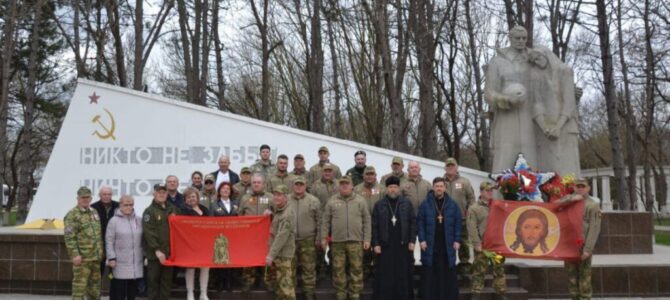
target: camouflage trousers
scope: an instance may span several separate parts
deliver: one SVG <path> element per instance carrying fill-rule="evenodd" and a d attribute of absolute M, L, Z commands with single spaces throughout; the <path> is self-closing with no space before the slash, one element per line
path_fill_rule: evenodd
<path fill-rule="evenodd" d="M 87 261 L 82 263 L 78 266 L 73 266 L 72 293 L 73 300 L 88 298 L 86 299 L 96 300 L 100 298 L 101 280 L 100 265 L 100 261 Z"/>
<path fill-rule="evenodd" d="M 287 258 L 279 257 L 273 260 L 273 266 L 275 267 L 276 285 L 275 291 L 277 300 L 294 300 L 296 299 L 294 282 L 293 277 L 292 258 Z"/>
<path fill-rule="evenodd" d="M 459 264 L 462 264 L 469 265 L 470 257 L 470 249 L 469 238 L 465 221 L 463 221 L 461 228 L 461 242 L 462 240 L 460 247 L 458 251 Z M 469 270 L 465 270 L 464 269 L 465 273 L 469 273 Z"/>
<path fill-rule="evenodd" d="M 321 279 L 322 276 L 325 277 L 328 268 L 326 260 L 326 252 L 323 248 L 319 247 L 316 250 L 316 267 L 317 273 Z"/>
<path fill-rule="evenodd" d="M 333 242 L 331 246 L 332 256 L 332 279 L 333 285 L 336 291 L 336 296 L 337 300 L 346 300 L 348 295 L 348 299 L 353 300 L 358 300 L 363 289 L 363 250 L 362 243 L 357 241 L 352 241 L 348 242 Z"/>
<path fill-rule="evenodd" d="M 591 299 L 592 295 L 591 265 L 592 258 L 591 256 L 585 260 L 579 261 L 565 261 L 564 264 L 568 277 L 568 288 L 572 299 Z"/>
<path fill-rule="evenodd" d="M 483 252 L 475 252 L 474 260 L 472 264 L 471 289 L 472 293 L 480 293 L 483 291 L 485 283 L 485 276 L 487 272 L 489 264 L 489 261 Z M 493 272 L 493 287 L 497 294 L 504 294 L 506 291 L 506 282 L 504 264 L 496 264 L 491 267 Z"/>
<path fill-rule="evenodd" d="M 297 286 L 298 282 L 297 270 L 300 269 L 303 289 L 305 294 L 313 294 L 316 286 L 316 261 L 317 259 L 316 252 L 317 254 L 315 242 L 313 238 L 309 238 L 301 240 L 295 242 L 295 254 L 292 263 L 292 271 L 294 286 Z"/>
<path fill-rule="evenodd" d="M 274 276 L 275 270 L 274 265 L 269 267 L 252 267 L 242 268 L 241 278 L 243 291 L 248 291 L 254 286 L 258 279 L 262 278 L 265 284 L 269 288 L 274 288 Z"/>

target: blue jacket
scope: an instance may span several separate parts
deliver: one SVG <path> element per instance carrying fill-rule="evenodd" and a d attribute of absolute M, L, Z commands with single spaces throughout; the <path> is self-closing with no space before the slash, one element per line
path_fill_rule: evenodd
<path fill-rule="evenodd" d="M 427 249 L 421 252 L 421 263 L 425 266 L 432 266 L 433 260 L 433 256 L 435 233 L 437 222 L 436 202 L 434 192 L 431 190 L 427 195 L 425 199 L 422 203 L 419 208 L 417 219 L 417 231 L 419 242 L 427 242 Z M 452 243 L 457 242 L 461 243 L 461 227 L 462 217 L 458 205 L 445 193 L 445 200 L 442 214 L 444 218 L 443 222 L 448 260 L 449 266 L 454 268 L 456 260 L 456 253 Z"/>

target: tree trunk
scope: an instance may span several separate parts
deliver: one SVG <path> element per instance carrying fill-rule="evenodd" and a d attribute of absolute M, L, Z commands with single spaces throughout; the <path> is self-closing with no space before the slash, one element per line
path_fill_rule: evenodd
<path fill-rule="evenodd" d="M 191 102 L 195 102 L 194 81 L 194 76 L 190 51 L 190 41 L 187 28 L 188 24 L 188 14 L 186 8 L 185 0 L 177 0 L 178 5 L 177 5 L 179 20 L 180 35 L 181 39 L 183 56 L 185 77 L 186 79 L 186 95 L 187 101 Z"/>
<path fill-rule="evenodd" d="M 144 43 L 143 30 L 144 26 L 143 17 L 143 6 L 144 0 L 135 0 L 135 17 L 134 32 L 135 36 L 134 47 L 134 54 L 133 77 L 133 89 L 140 91 L 144 90 L 143 89 L 143 59 Z"/>
<path fill-rule="evenodd" d="M 622 99 L 624 104 L 624 110 L 619 110 L 623 112 L 620 117 L 626 122 L 625 138 L 626 160 L 628 175 L 627 179 L 629 195 L 630 208 L 636 210 L 637 200 L 636 182 L 637 174 L 636 154 L 637 149 L 635 140 L 636 122 L 635 114 L 632 106 L 630 85 L 628 67 L 625 57 L 626 53 L 624 47 L 622 21 L 623 16 L 622 11 L 622 1 L 618 0 L 616 7 L 617 20 L 616 24 L 618 41 L 619 55 L 624 90 Z"/>
<path fill-rule="evenodd" d="M 226 90 L 223 72 L 222 43 L 221 43 L 218 29 L 219 25 L 219 0 L 213 0 L 212 25 L 213 36 L 213 40 L 215 51 L 215 55 L 217 87 L 216 96 L 217 96 L 218 108 L 221 110 L 226 110 L 225 91 Z"/>
<path fill-rule="evenodd" d="M 2 35 L 2 53 L 0 63 L 0 151 L 2 151 L 2 155 L 0 155 L 0 165 L 3 169 L 3 174 L 0 174 L 0 191 L 4 183 L 4 172 L 6 172 L 5 163 L 5 150 L 7 147 L 7 137 L 6 133 L 8 108 L 9 84 L 11 80 L 11 74 L 10 70 L 12 57 L 14 52 L 14 34 L 17 21 L 17 0 L 10 0 L 8 3 L 8 8 L 5 13 L 4 24 Z M 12 209 L 9 205 L 6 209 Z"/>
<path fill-rule="evenodd" d="M 110 30 L 112 34 L 115 53 L 115 61 L 119 86 L 124 87 L 128 86 L 126 67 L 123 44 L 120 27 L 119 5 L 116 0 L 107 0 L 105 3 L 109 24 Z"/>
<path fill-rule="evenodd" d="M 43 14 L 42 8 L 45 0 L 38 0 L 34 5 L 32 11 L 34 15 L 30 38 L 30 50 L 28 66 L 28 78 L 25 91 L 25 96 L 23 114 L 23 139 L 21 143 L 16 145 L 21 149 L 19 163 L 18 189 L 17 202 L 18 206 L 17 217 L 18 220 L 25 220 L 28 213 L 28 204 L 32 195 L 31 176 L 34 169 L 32 162 L 32 149 L 31 145 L 33 134 L 33 127 L 34 113 L 36 98 L 36 91 L 38 66 L 38 52 L 40 48 L 40 33 Z"/>
<path fill-rule="evenodd" d="M 479 123 L 476 127 L 476 139 L 479 145 L 477 153 L 480 169 L 487 171 L 491 169 L 490 160 L 490 143 L 488 123 L 488 114 L 484 108 L 483 92 L 482 88 L 483 82 L 479 60 L 479 55 L 477 51 L 477 47 L 470 9 L 470 4 L 471 0 L 465 0 L 464 4 L 466 23 L 466 27 L 468 35 L 469 46 L 469 50 L 472 62 L 476 100 L 477 113 L 479 118 Z"/>
<path fill-rule="evenodd" d="M 412 0 L 410 3 L 410 22 L 414 35 L 414 40 L 419 70 L 419 111 L 418 140 L 419 152 L 423 157 L 430 158 L 436 158 L 437 154 L 437 139 L 435 127 L 435 119 L 436 117 L 433 92 L 434 62 L 436 42 L 433 33 L 433 6 L 430 0 Z"/>
<path fill-rule="evenodd" d="M 642 115 L 644 116 L 644 133 L 642 152 L 642 159 L 644 175 L 644 191 L 646 202 L 646 208 L 649 212 L 653 210 L 653 193 L 651 185 L 651 181 L 655 179 L 652 173 L 651 151 L 652 133 L 655 110 L 655 62 L 653 49 L 651 44 L 653 34 L 650 22 L 650 0 L 644 0 L 643 18 L 644 30 L 645 34 L 644 38 L 645 52 L 645 71 L 644 112 Z"/>
<path fill-rule="evenodd" d="M 312 0 L 312 13 L 310 25 L 311 35 L 310 33 L 311 40 L 310 44 L 311 52 L 311 60 L 308 67 L 309 75 L 309 100 L 311 103 L 311 128 L 313 132 L 320 133 L 324 133 L 324 111 L 323 88 L 323 79 L 324 57 L 322 46 L 321 23 L 320 17 L 322 0 Z"/>
<path fill-rule="evenodd" d="M 630 207 L 628 199 L 628 190 L 624 172 L 624 164 L 621 139 L 619 135 L 620 129 L 620 124 L 617 113 L 617 103 L 614 78 L 613 77 L 613 61 L 610 47 L 609 26 L 606 7 L 605 0 L 596 0 L 599 42 L 601 54 L 601 60 L 603 71 L 603 77 L 604 93 L 607 110 L 609 136 L 611 145 L 612 157 L 612 164 L 615 177 L 615 182 L 617 201 L 621 209 L 628 210 Z"/>
<path fill-rule="evenodd" d="M 329 42 L 329 49 L 331 56 L 331 61 L 333 76 L 334 103 L 334 108 L 333 115 L 334 113 L 335 136 L 339 138 L 344 138 L 343 133 L 341 112 L 342 98 L 341 89 L 339 81 L 339 64 L 337 52 L 335 44 L 335 37 L 333 23 L 334 16 L 323 14 L 326 15 L 327 31 Z M 330 13 L 334 15 L 334 12 Z"/>

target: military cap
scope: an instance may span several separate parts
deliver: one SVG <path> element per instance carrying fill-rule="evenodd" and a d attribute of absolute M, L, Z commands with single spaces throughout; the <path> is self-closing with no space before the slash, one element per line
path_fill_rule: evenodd
<path fill-rule="evenodd" d="M 285 185 L 279 185 L 273 188 L 273 193 L 277 193 L 288 194 L 289 192 L 288 187 Z"/>
<path fill-rule="evenodd" d="M 333 165 L 329 163 L 325 163 L 322 169 L 325 170 L 332 170 L 334 169 Z"/>
<path fill-rule="evenodd" d="M 305 180 L 304 176 L 297 176 L 294 181 L 294 184 L 300 183 L 301 184 L 306 184 L 306 178 Z"/>
<path fill-rule="evenodd" d="M 376 175 L 376 171 L 374 167 L 372 166 L 366 166 L 364 170 L 364 174 L 366 174 L 375 173 Z"/>
<path fill-rule="evenodd" d="M 392 160 L 392 164 L 402 164 L 404 163 L 402 158 L 398 156 L 394 156 Z"/>
<path fill-rule="evenodd" d="M 77 196 L 80 197 L 90 197 L 92 194 L 91 190 L 87 187 L 83 186 L 77 190 Z"/>
<path fill-rule="evenodd" d="M 251 173 L 251 169 L 248 167 L 243 167 L 240 172 L 241 174 L 248 173 L 250 174 Z"/>
<path fill-rule="evenodd" d="M 485 181 L 480 184 L 480 191 L 483 190 L 493 190 L 491 189 L 495 188 L 495 184 L 489 181 Z"/>
<path fill-rule="evenodd" d="M 574 181 L 575 186 L 581 185 L 585 186 L 589 186 L 588 180 L 585 178 L 579 178 Z"/>
<path fill-rule="evenodd" d="M 318 152 L 324 152 L 329 153 L 329 149 L 325 146 L 321 146 L 318 150 Z"/>
<path fill-rule="evenodd" d="M 214 182 L 216 181 L 214 175 L 210 174 L 207 174 L 204 179 L 205 184 L 208 181 Z"/>
<path fill-rule="evenodd" d="M 304 156 L 301 154 L 297 154 L 294 156 L 294 160 L 300 159 L 304 160 Z"/>
<path fill-rule="evenodd" d="M 154 191 L 157 191 L 162 190 L 167 191 L 166 185 L 164 184 L 158 183 L 154 185 Z"/>
<path fill-rule="evenodd" d="M 455 158 L 451 157 L 450 157 L 446 159 L 445 164 L 446 165 L 451 165 L 449 164 L 458 165 L 457 160 Z"/>
<path fill-rule="evenodd" d="M 348 176 L 343 176 L 345 177 L 341 177 L 338 182 L 340 183 L 338 184 L 347 183 L 352 183 L 352 179 Z"/>

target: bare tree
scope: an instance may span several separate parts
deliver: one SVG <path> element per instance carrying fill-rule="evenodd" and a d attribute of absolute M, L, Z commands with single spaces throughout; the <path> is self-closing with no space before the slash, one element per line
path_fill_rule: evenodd
<path fill-rule="evenodd" d="M 605 0 L 596 0 L 597 17 L 598 27 L 598 35 L 599 39 L 603 77 L 604 94 L 607 108 L 608 126 L 612 155 L 612 164 L 615 177 L 615 181 L 617 200 L 621 209 L 627 210 L 631 207 L 628 198 L 628 189 L 624 171 L 624 163 L 621 139 L 619 135 L 620 131 L 620 122 L 618 118 L 617 104 L 618 104 L 613 73 L 613 61 L 610 46 L 608 15 L 606 7 Z"/>
<path fill-rule="evenodd" d="M 6 134 L 7 130 L 8 108 L 9 96 L 9 84 L 11 80 L 11 64 L 14 51 L 14 38 L 17 21 L 17 0 L 9 0 L 7 4 L 7 10 L 2 14 L 4 22 L 4 26 L 0 40 L 2 43 L 2 51 L 0 54 L 0 150 L 3 154 L 0 157 L 0 166 L 5 166 L 5 150 L 7 146 L 8 139 Z M 2 188 L 4 183 L 3 179 L 5 174 L 0 174 L 0 188 Z"/>

